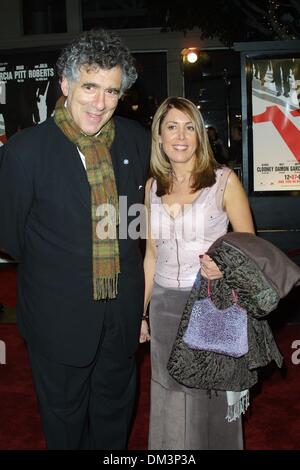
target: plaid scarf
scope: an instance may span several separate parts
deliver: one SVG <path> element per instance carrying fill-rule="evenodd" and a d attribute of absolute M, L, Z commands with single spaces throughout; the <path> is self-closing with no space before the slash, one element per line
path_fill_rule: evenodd
<path fill-rule="evenodd" d="M 120 272 L 119 249 L 117 237 L 117 228 L 119 216 L 118 197 L 111 157 L 109 150 L 115 135 L 115 126 L 112 118 L 104 126 L 98 136 L 88 136 L 82 133 L 71 117 L 65 105 L 65 97 L 63 96 L 56 102 L 54 121 L 69 140 L 75 144 L 85 157 L 87 176 L 91 190 L 92 245 L 93 259 L 93 300 L 98 300 L 116 297 L 118 276 Z M 101 212 L 102 219 L 99 221 L 97 210 Z M 100 206 L 107 203 L 108 212 L 104 210 L 105 206 Z M 106 223 L 105 215 L 109 215 Z"/>

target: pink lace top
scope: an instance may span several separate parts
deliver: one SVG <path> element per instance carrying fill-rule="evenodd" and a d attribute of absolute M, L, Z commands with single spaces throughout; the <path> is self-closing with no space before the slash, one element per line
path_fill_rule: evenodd
<path fill-rule="evenodd" d="M 185 205 L 174 219 L 162 202 L 161 198 L 156 195 L 157 184 L 154 179 L 150 193 L 151 215 L 151 224 L 152 236 L 155 240 L 157 255 L 156 270 L 154 279 L 156 283 L 164 287 L 177 288 L 192 287 L 199 268 L 199 255 L 204 254 L 213 242 L 228 231 L 228 218 L 226 213 L 223 209 L 223 196 L 231 169 L 224 167 L 216 171 L 216 182 L 212 187 L 202 189 L 193 203 Z"/>

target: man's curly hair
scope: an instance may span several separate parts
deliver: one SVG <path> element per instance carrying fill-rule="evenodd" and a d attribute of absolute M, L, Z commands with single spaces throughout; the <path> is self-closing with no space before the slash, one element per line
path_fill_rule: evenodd
<path fill-rule="evenodd" d="M 102 69 L 109 70 L 116 66 L 120 66 L 122 70 L 122 78 L 120 94 L 122 95 L 125 91 L 133 85 L 137 78 L 137 74 L 135 66 L 134 59 L 129 50 L 122 42 L 121 38 L 114 33 L 101 29 L 86 32 L 76 38 L 68 45 L 64 48 L 57 62 L 57 70 L 60 78 L 65 77 L 70 81 L 75 81 L 79 80 L 81 66 L 87 66 L 96 70 L 98 67 Z"/>

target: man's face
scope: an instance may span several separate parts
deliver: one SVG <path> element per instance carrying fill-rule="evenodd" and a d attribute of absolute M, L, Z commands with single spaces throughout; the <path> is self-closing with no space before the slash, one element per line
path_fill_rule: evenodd
<path fill-rule="evenodd" d="M 64 95 L 67 99 L 67 108 L 74 121 L 84 134 L 93 135 L 97 134 L 100 130 L 109 120 L 113 114 L 117 106 L 120 93 L 122 74 L 121 68 L 117 66 L 109 70 L 98 68 L 92 68 L 82 67 L 80 71 L 80 77 L 78 81 L 69 81 L 64 76 L 61 83 L 61 88 Z"/>

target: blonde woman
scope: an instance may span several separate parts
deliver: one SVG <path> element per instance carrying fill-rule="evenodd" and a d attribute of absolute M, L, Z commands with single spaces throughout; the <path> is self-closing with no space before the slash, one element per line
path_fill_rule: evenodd
<path fill-rule="evenodd" d="M 145 201 L 149 216 L 147 244 L 144 262 L 145 284 L 144 318 L 142 322 L 140 342 L 150 341 L 146 312 L 150 301 L 151 362 L 152 366 L 149 449 L 243 449 L 243 441 L 241 419 L 228 423 L 225 419 L 227 405 L 225 392 L 207 394 L 206 390 L 192 389 L 182 386 L 170 377 L 166 367 L 176 335 L 179 323 L 185 304 L 199 268 L 199 255 L 201 259 L 201 274 L 210 279 L 218 279 L 223 275 L 214 262 L 205 253 L 212 243 L 227 232 L 229 221 L 234 231 L 255 233 L 248 201 L 243 188 L 235 173 L 228 168 L 220 166 L 214 159 L 201 114 L 193 103 L 181 97 L 169 97 L 161 104 L 154 116 L 152 130 L 151 178 L 147 181 Z"/>

